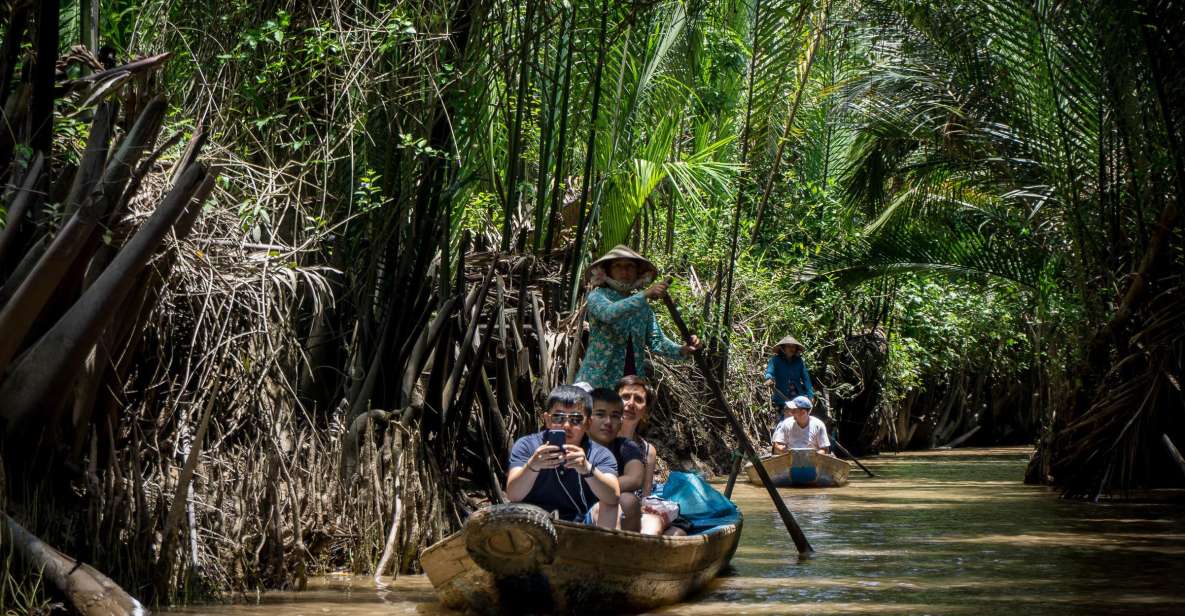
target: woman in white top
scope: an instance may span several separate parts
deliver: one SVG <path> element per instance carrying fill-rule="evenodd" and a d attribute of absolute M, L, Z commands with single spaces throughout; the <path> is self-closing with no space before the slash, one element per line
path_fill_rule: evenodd
<path fill-rule="evenodd" d="M 810 415 L 810 411 L 813 405 L 807 396 L 799 396 L 786 403 L 791 416 L 782 421 L 775 430 L 772 437 L 773 453 L 780 454 L 792 449 L 802 449 L 807 448 L 814 449 L 819 453 L 829 454 L 830 445 L 825 424 L 819 419 Z"/>

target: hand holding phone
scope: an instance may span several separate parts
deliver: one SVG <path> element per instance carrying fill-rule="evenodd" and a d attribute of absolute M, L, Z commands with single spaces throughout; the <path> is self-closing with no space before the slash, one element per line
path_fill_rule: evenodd
<path fill-rule="evenodd" d="M 574 445 L 566 445 L 563 458 L 565 468 L 574 469 L 582 475 L 584 475 L 591 471 L 591 466 L 587 463 L 584 450 L 580 446 Z"/>
<path fill-rule="evenodd" d="M 564 449 L 563 444 L 566 436 L 563 430 L 548 430 L 544 437 L 544 441 L 534 452 L 526 465 L 528 469 L 537 472 L 547 469 L 558 468 L 564 461 Z"/>

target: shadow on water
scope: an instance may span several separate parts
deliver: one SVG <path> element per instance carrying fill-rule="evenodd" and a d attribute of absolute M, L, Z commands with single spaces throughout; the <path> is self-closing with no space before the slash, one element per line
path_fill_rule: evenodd
<path fill-rule="evenodd" d="M 865 462 L 879 477 L 854 476 L 851 484 L 842 488 L 780 490 L 817 552 L 800 558 L 762 488 L 739 484 L 733 496 L 745 514 L 745 531 L 729 572 L 690 602 L 661 610 L 673 614 L 1059 614 L 1076 613 L 1185 614 L 1185 506 L 1167 503 L 1085 503 L 1059 500 L 1050 489 L 1020 483 L 1029 451 L 1020 449 L 990 449 L 886 455 Z M 267 593 L 253 604 L 187 608 L 169 613 L 231 616 L 291 614 L 448 614 L 436 602 L 430 585 L 423 576 L 404 576 L 386 590 L 376 592 L 367 578 L 328 577 L 304 593 Z"/>

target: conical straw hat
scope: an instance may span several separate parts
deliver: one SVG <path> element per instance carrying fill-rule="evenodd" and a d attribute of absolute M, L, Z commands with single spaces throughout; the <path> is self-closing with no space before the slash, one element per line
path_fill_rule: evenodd
<path fill-rule="evenodd" d="M 793 336 L 787 335 L 772 347 L 772 351 L 776 353 L 780 352 L 780 347 L 783 345 L 788 345 L 797 346 L 800 352 L 804 351 L 805 347 L 795 338 Z"/>
<path fill-rule="evenodd" d="M 609 262 L 620 259 L 631 259 L 637 262 L 638 266 L 638 278 L 640 279 L 648 274 L 652 277 L 657 276 L 658 272 L 656 267 L 647 259 L 635 251 L 624 245 L 618 245 L 591 263 L 586 273 L 587 278 L 595 268 L 607 266 Z"/>

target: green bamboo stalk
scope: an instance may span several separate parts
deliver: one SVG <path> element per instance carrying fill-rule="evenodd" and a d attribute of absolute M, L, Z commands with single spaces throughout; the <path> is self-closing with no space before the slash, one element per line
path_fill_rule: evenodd
<path fill-rule="evenodd" d="M 720 364 L 721 376 L 725 373 L 727 366 L 727 358 L 732 305 L 732 298 L 734 287 L 734 273 L 737 254 L 740 219 L 744 198 L 743 175 L 737 178 L 739 184 L 735 201 L 730 240 L 729 261 L 726 267 L 726 285 L 722 292 L 725 304 L 719 329 L 722 340 L 722 349 L 724 357 Z M 761 14 L 762 0 L 756 0 L 754 6 L 753 27 L 753 49 L 751 54 L 746 109 L 741 141 L 741 155 L 740 164 L 744 167 L 748 161 L 749 145 L 755 76 L 760 50 L 758 43 L 758 34 Z M 717 302 L 721 301 L 717 295 Z"/>
<path fill-rule="evenodd" d="M 556 55 L 545 103 L 540 106 L 539 122 L 540 126 L 540 139 L 539 146 L 540 156 L 536 181 L 536 201 L 534 209 L 534 250 L 541 251 L 545 230 L 544 217 L 548 200 L 548 171 L 551 165 L 550 160 L 552 152 L 552 133 L 556 118 L 557 97 L 561 88 L 560 78 L 563 67 L 563 41 L 567 24 L 567 11 L 562 11 L 560 24 L 559 37 L 556 46 Z"/>
<path fill-rule="evenodd" d="M 575 36 L 573 24 L 575 17 L 575 7 L 565 14 L 567 21 L 566 33 L 567 37 L 564 64 L 563 87 L 559 109 L 560 115 L 560 127 L 556 147 L 555 169 L 552 178 L 552 187 L 550 193 L 550 207 L 547 214 L 547 228 L 543 249 L 547 251 L 552 250 L 555 222 L 560 212 L 561 196 L 561 184 L 564 178 L 567 142 L 571 78 L 571 71 L 573 60 L 573 47 Z"/>
<path fill-rule="evenodd" d="M 533 44 L 532 30 L 534 25 L 536 4 L 536 0 L 526 0 L 526 13 L 523 38 L 520 45 L 519 70 L 518 75 L 514 117 L 510 132 L 507 167 L 507 196 L 504 208 L 501 248 L 502 252 L 509 252 L 514 218 L 518 211 L 520 167 L 522 163 L 521 152 L 522 122 L 527 104 L 527 90 L 531 75 L 531 51 Z"/>
<path fill-rule="evenodd" d="M 593 92 L 589 134 L 586 149 L 586 157 L 583 176 L 576 235 L 575 241 L 561 277 L 566 282 L 562 304 L 571 309 L 576 301 L 580 265 L 583 259 L 588 198 L 594 184 L 593 169 L 595 157 L 597 126 L 601 97 L 601 83 L 607 45 L 607 19 L 609 11 L 608 0 L 602 0 L 599 43 L 597 61 L 594 73 Z"/>
<path fill-rule="evenodd" d="M 782 136 L 779 140 L 772 166 L 768 176 L 755 214 L 752 234 L 750 238 L 750 245 L 755 244 L 760 232 L 763 215 L 769 199 L 780 165 L 784 152 L 785 147 L 788 142 L 815 59 L 817 50 L 826 31 L 827 23 L 825 18 L 823 23 L 819 26 L 815 37 L 807 52 L 807 60 L 798 84 L 785 124 Z M 828 9 L 823 11 L 826 15 Z"/>

